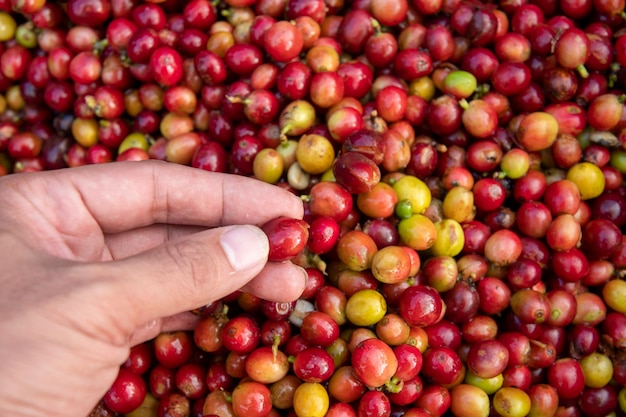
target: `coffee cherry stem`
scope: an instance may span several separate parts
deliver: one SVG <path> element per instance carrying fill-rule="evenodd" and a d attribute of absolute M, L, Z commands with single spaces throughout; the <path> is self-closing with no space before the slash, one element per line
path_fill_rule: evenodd
<path fill-rule="evenodd" d="M 402 389 L 404 385 L 404 381 L 402 381 L 395 377 L 392 377 L 389 381 L 385 383 L 384 387 L 387 392 L 392 393 L 399 393 Z"/>
<path fill-rule="evenodd" d="M 617 62 L 613 62 L 615 63 L 612 63 L 609 69 L 607 76 L 607 83 L 608 87 L 613 88 L 618 80 L 619 80 L 619 75 L 618 75 L 621 69 L 621 67 Z"/>
<path fill-rule="evenodd" d="M 490 91 L 490 87 L 488 83 L 484 83 L 478 85 L 473 95 L 474 98 L 481 98 L 485 95 Z"/>
<path fill-rule="evenodd" d="M 280 134 L 280 138 L 282 142 L 286 142 L 288 140 L 288 136 L 287 133 L 292 129 L 292 125 L 290 124 L 285 124 L 281 130 Z"/>
<path fill-rule="evenodd" d="M 85 96 L 85 102 L 90 109 L 96 112 L 97 104 L 95 97 L 92 95 L 89 95 Z"/>
<path fill-rule="evenodd" d="M 98 55 L 102 53 L 109 45 L 109 42 L 107 38 L 103 38 L 95 43 L 94 46 L 93 52 Z"/>
<path fill-rule="evenodd" d="M 273 343 L 271 347 L 272 352 L 273 356 L 273 360 L 276 361 L 278 353 L 278 345 L 277 343 Z M 291 363 L 292 361 L 290 360 L 289 362 Z"/>
<path fill-rule="evenodd" d="M 307 248 L 306 248 L 296 256 L 292 261 L 295 264 L 304 268 L 314 268 L 319 270 L 325 275 L 327 274 L 326 270 L 327 266 L 326 262 L 319 255 L 312 252 Z"/>
<path fill-rule="evenodd" d="M 375 34 L 379 34 L 382 32 L 382 28 L 380 24 L 376 19 L 372 18 L 370 20 Z"/>
<path fill-rule="evenodd" d="M 581 64 L 576 67 L 576 69 L 577 71 L 582 78 L 587 78 L 589 77 L 589 73 L 584 64 Z"/>
<path fill-rule="evenodd" d="M 231 96 L 227 95 L 225 98 L 231 103 L 237 104 L 238 103 L 245 103 L 245 100 L 242 98 L 238 96 Z"/>
<path fill-rule="evenodd" d="M 227 303 L 224 303 L 220 311 L 215 313 L 216 317 L 227 319 L 229 310 L 229 307 Z"/>

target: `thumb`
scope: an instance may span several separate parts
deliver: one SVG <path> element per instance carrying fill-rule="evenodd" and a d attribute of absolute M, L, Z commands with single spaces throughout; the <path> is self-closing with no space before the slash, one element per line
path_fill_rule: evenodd
<path fill-rule="evenodd" d="M 121 297 L 125 297 L 132 311 L 128 312 L 135 319 L 137 324 L 191 310 L 227 295 L 241 288 L 261 272 L 267 262 L 269 250 L 269 242 L 263 231 L 257 227 L 249 225 L 239 225 L 212 229 L 200 232 L 167 242 L 151 250 L 109 264 L 114 271 L 106 271 L 114 276 Z"/>

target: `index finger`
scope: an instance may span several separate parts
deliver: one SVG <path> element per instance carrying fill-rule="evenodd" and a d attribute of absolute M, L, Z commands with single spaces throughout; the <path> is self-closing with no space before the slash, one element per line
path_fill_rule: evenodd
<path fill-rule="evenodd" d="M 255 179 L 232 174 L 210 172 L 177 164 L 158 161 L 119 162 L 81 167 L 68 170 L 53 171 L 53 179 L 69 183 L 79 194 L 84 204 L 105 233 L 115 233 L 155 224 L 171 224 L 205 226 L 210 227 L 238 224 L 248 224 L 261 225 L 274 217 L 283 216 L 299 218 L 303 217 L 303 203 L 297 196 L 276 186 Z"/>

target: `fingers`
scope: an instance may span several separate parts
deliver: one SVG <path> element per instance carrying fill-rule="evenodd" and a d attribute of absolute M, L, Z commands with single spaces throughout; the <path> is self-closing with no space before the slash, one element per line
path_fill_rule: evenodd
<path fill-rule="evenodd" d="M 298 197 L 278 187 L 253 179 L 237 175 L 216 173 L 174 164 L 155 161 L 117 163 L 114 168 L 96 165 L 80 167 L 80 171 L 52 171 L 64 185 L 69 181 L 80 195 L 83 202 L 105 233 L 116 233 L 156 223 L 164 223 L 212 227 L 230 224 L 251 224 L 260 225 L 271 219 L 282 215 L 301 218 L 303 214 L 302 202 Z"/>
<path fill-rule="evenodd" d="M 301 279 L 305 272 L 289 262 L 283 263 L 270 263 L 260 273 L 241 289 L 263 299 L 274 301 L 293 301 L 295 294 L 301 294 L 304 289 L 305 281 Z M 162 332 L 185 330 L 193 330 L 199 321 L 199 317 L 190 312 L 186 311 L 166 318 L 152 320 L 138 328 L 132 335 L 130 341 L 132 346 L 152 339 Z M 279 279 L 280 285 L 276 284 Z"/>
<path fill-rule="evenodd" d="M 161 319 L 153 320 L 138 328 L 132 335 L 130 339 L 130 345 L 133 346 L 155 338 L 160 332 L 166 332 L 188 330 L 193 330 L 196 326 L 199 320 L 199 317 L 189 312 L 185 312 L 172 316 Z"/>
<path fill-rule="evenodd" d="M 273 301 L 287 302 L 292 301 L 298 297 L 305 289 L 307 275 L 304 269 L 289 262 L 279 263 L 270 263 L 252 280 L 241 289 L 244 291 L 249 292 L 262 299 Z"/>
<path fill-rule="evenodd" d="M 123 259 L 153 248 L 168 241 L 173 240 L 206 230 L 201 228 L 189 226 L 152 225 L 140 229 L 107 236 L 107 244 L 114 259 Z M 301 276 L 307 273 L 299 269 L 295 269 L 293 263 L 288 263 L 268 263 L 260 273 L 242 289 L 264 299 L 275 301 L 291 301 L 289 297 L 285 299 L 285 294 L 289 295 L 303 292 Z M 276 286 L 276 277 L 284 277 L 281 287 Z"/>
<path fill-rule="evenodd" d="M 114 234 L 109 234 L 105 235 L 106 244 L 113 259 L 122 259 L 142 252 L 151 249 L 168 241 L 177 239 L 195 233 L 206 230 L 206 227 L 196 226 L 176 225 L 155 224 Z"/>
<path fill-rule="evenodd" d="M 195 233 L 163 244 L 152 249 L 124 259 L 106 264 L 106 279 L 118 289 L 117 293 L 126 301 L 127 310 L 123 314 L 132 318 L 137 327 L 151 321 L 193 309 L 223 297 L 249 284 L 251 290 L 271 297 L 275 295 L 282 299 L 296 299 L 304 288 L 306 276 L 302 269 L 289 263 L 274 265 L 265 270 L 269 248 L 267 237 L 259 228 L 252 226 L 229 226 Z"/>

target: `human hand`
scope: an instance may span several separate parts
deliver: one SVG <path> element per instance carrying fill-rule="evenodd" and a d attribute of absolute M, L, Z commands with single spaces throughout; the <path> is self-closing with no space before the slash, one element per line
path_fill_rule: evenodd
<path fill-rule="evenodd" d="M 304 208 L 297 197 L 274 186 L 240 176 L 213 173 L 173 164 L 147 161 L 97 165 L 56 171 L 10 175 L 0 179 L 0 335 L 0 416 L 85 417 L 110 386 L 133 345 L 152 338 L 162 331 L 193 328 L 195 318 L 189 311 L 241 289 L 270 300 L 285 301 L 296 299 L 305 287 L 305 271 L 291 263 L 267 263 L 268 240 L 258 227 L 232 225 L 260 225 L 277 216 L 302 217 Z"/>

